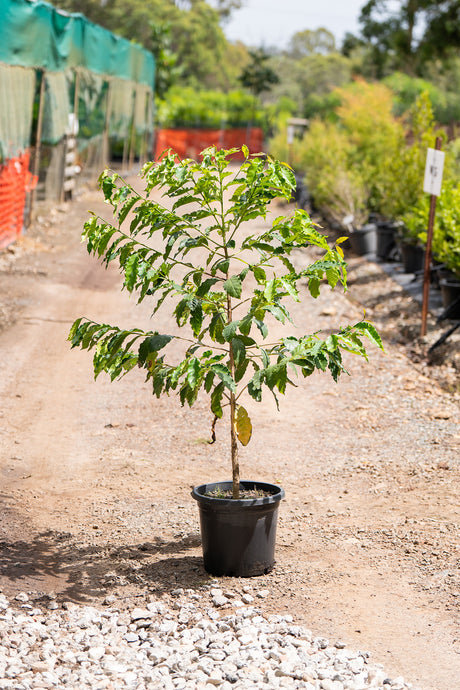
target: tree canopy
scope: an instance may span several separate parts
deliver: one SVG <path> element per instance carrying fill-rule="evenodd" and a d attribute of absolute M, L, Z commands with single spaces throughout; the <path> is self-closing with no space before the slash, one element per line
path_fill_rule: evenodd
<path fill-rule="evenodd" d="M 343 51 L 348 55 L 357 45 L 366 46 L 369 50 L 369 57 L 375 69 L 375 76 L 380 78 L 393 69 L 399 69 L 411 74 L 421 74 L 426 63 L 435 57 L 444 57 L 452 48 L 457 49 L 460 44 L 460 0 L 401 0 L 394 2 L 387 0 L 369 0 L 362 8 L 359 20 L 362 32 L 359 38 L 348 34 L 344 42 Z"/>

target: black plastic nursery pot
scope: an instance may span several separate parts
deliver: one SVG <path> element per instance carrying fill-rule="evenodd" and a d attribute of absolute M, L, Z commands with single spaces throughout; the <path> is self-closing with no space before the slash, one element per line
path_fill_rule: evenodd
<path fill-rule="evenodd" d="M 425 249 L 418 245 L 407 243 L 403 241 L 399 243 L 399 247 L 401 255 L 404 271 L 406 273 L 416 273 L 423 271 L 425 258 Z"/>
<path fill-rule="evenodd" d="M 395 260 L 398 254 L 396 244 L 397 227 L 394 223 L 382 221 L 382 222 L 377 223 L 377 230 L 376 253 L 378 257 L 384 260 L 391 261 Z"/>
<path fill-rule="evenodd" d="M 349 238 L 352 250 L 357 254 L 361 256 L 368 254 L 376 254 L 377 243 L 376 224 L 368 224 L 359 229 L 355 229 L 350 233 Z"/>
<path fill-rule="evenodd" d="M 274 553 L 279 502 L 284 498 L 285 492 L 281 487 L 261 482 L 247 481 L 240 482 L 240 489 L 257 489 L 270 494 L 260 498 L 247 498 L 236 500 L 229 498 L 217 498 L 205 494 L 231 490 L 232 481 L 225 481 L 196 486 L 192 492 L 192 496 L 198 503 L 200 519 L 203 555 L 205 570 L 212 575 L 223 576 L 248 577 L 262 575 L 271 571 L 275 563 Z"/>
<path fill-rule="evenodd" d="M 454 319 L 460 319 L 460 280 L 455 279 L 441 278 L 439 282 L 441 290 L 442 300 L 443 305 L 447 318 Z"/>

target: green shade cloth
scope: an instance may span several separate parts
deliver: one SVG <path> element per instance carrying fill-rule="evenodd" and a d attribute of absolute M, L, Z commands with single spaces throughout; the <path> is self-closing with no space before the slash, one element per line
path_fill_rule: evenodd
<path fill-rule="evenodd" d="M 5 65 L 0 63 L 0 161 L 16 156 L 25 150 L 29 144 L 32 121 L 33 106 L 35 87 L 35 70 Z"/>
<path fill-rule="evenodd" d="M 89 21 L 82 14 L 69 14 L 39 0 L 0 0 L 0 61 L 15 66 L 42 68 L 51 72 L 63 72 L 70 68 L 83 68 L 101 75 L 112 76 L 146 85 L 153 89 L 154 83 L 154 60 L 153 55 L 141 47 L 128 41 Z"/>

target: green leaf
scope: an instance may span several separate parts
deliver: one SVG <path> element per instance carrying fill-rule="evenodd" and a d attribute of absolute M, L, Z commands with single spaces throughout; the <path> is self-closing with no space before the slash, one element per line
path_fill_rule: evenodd
<path fill-rule="evenodd" d="M 235 429 L 239 440 L 242 445 L 245 446 L 249 443 L 252 435 L 252 426 L 251 421 L 245 408 L 241 406 L 238 406 L 236 415 L 235 420 Z"/>
<path fill-rule="evenodd" d="M 326 270 L 326 277 L 329 285 L 333 288 L 335 287 L 340 279 L 340 272 L 334 267 L 335 268 L 330 268 Z"/>
<path fill-rule="evenodd" d="M 75 321 L 74 322 L 69 332 L 69 334 L 67 339 L 68 341 L 72 341 L 82 320 L 82 318 L 80 318 Z"/>
<path fill-rule="evenodd" d="M 276 283 L 275 279 L 271 279 L 266 285 L 266 286 L 264 290 L 264 296 L 267 301 L 268 302 L 272 302 L 276 294 Z"/>
<path fill-rule="evenodd" d="M 239 275 L 234 275 L 223 283 L 224 290 L 231 296 L 237 298 L 241 298 L 242 288 L 242 283 Z"/>
<path fill-rule="evenodd" d="M 235 372 L 235 382 L 237 383 L 242 380 L 244 376 L 251 360 L 245 358 L 239 367 L 236 367 Z"/>
<path fill-rule="evenodd" d="M 266 338 L 268 334 L 268 329 L 265 323 L 262 321 L 258 319 L 254 319 L 254 321 L 261 334 L 263 338 Z"/>
<path fill-rule="evenodd" d="M 210 394 L 209 393 L 212 387 L 215 376 L 213 372 L 209 371 L 206 375 L 204 383 L 204 386 L 206 393 Z"/>
<path fill-rule="evenodd" d="M 120 211 L 118 215 L 118 219 L 121 225 L 126 218 L 128 214 L 134 205 L 141 198 L 137 195 L 130 198 L 125 202 Z"/>
<path fill-rule="evenodd" d="M 308 288 L 312 297 L 317 298 L 320 294 L 320 281 L 317 277 L 313 277 L 309 279 L 308 284 Z"/>
<path fill-rule="evenodd" d="M 251 379 L 248 383 L 248 392 L 251 396 L 254 399 L 258 402 L 260 402 L 262 398 L 262 385 L 264 378 L 265 374 L 265 370 L 257 370 Z"/>
<path fill-rule="evenodd" d="M 207 294 L 212 286 L 218 282 L 219 282 L 217 278 L 209 278 L 207 279 L 201 283 L 196 292 L 196 296 L 201 298 L 207 295 Z"/>
<path fill-rule="evenodd" d="M 203 312 L 201 302 L 193 303 L 193 306 L 190 307 L 191 314 L 190 318 L 190 322 L 194 335 L 197 336 L 200 332 L 202 327 L 203 321 Z"/>
<path fill-rule="evenodd" d="M 246 355 L 246 349 L 244 344 L 242 340 L 236 337 L 231 340 L 231 345 L 233 352 L 234 360 L 237 367 L 241 366 L 241 365 L 245 359 Z"/>
<path fill-rule="evenodd" d="M 224 391 L 224 382 L 220 382 L 214 389 L 211 395 L 211 410 L 216 417 L 222 418 L 223 413 L 221 403 Z"/>
<path fill-rule="evenodd" d="M 235 384 L 231 375 L 231 373 L 227 366 L 222 364 L 218 363 L 211 365 L 211 370 L 216 373 L 226 387 L 233 392 L 235 391 Z"/>
<path fill-rule="evenodd" d="M 148 358 L 149 354 L 157 352 L 166 346 L 173 338 L 173 336 L 160 334 L 155 334 L 147 338 L 140 344 L 138 353 L 139 361 L 142 365 Z"/>
<path fill-rule="evenodd" d="M 223 316 L 220 312 L 216 312 L 213 316 L 209 325 L 209 334 L 212 340 L 222 344 L 226 341 L 223 335 L 224 326 L 223 328 Z"/>
<path fill-rule="evenodd" d="M 200 363 L 197 357 L 192 357 L 188 363 L 187 372 L 186 378 L 189 385 L 193 390 L 196 387 L 199 380 L 200 374 Z"/>
<path fill-rule="evenodd" d="M 222 331 L 222 335 L 225 340 L 225 341 L 230 342 L 234 337 L 239 326 L 240 322 L 240 321 L 236 320 L 231 322 L 224 327 Z"/>
<path fill-rule="evenodd" d="M 272 391 L 276 387 L 280 393 L 284 394 L 286 386 L 287 380 L 287 365 L 286 361 L 267 367 L 265 370 L 265 380 L 266 384 Z"/>
<path fill-rule="evenodd" d="M 285 289 L 288 293 L 295 301 L 299 302 L 300 300 L 298 291 L 293 284 L 283 278 L 281 278 L 280 282 Z"/>
<path fill-rule="evenodd" d="M 276 305 L 269 305 L 265 308 L 271 313 L 272 313 L 275 318 L 282 323 L 286 322 L 285 321 L 286 313 L 280 306 Z"/>
<path fill-rule="evenodd" d="M 250 316 L 245 316 L 239 323 L 239 329 L 242 334 L 246 336 L 248 336 L 250 332 L 252 324 L 252 317 Z"/>
<path fill-rule="evenodd" d="M 257 282 L 259 285 L 264 284 L 265 284 L 266 280 L 266 273 L 264 269 L 259 266 L 252 266 L 251 269 Z"/>
<path fill-rule="evenodd" d="M 375 327 L 370 323 L 366 321 L 361 321 L 353 327 L 360 330 L 374 345 L 376 345 L 379 349 L 384 350 L 383 344 L 380 336 Z"/>

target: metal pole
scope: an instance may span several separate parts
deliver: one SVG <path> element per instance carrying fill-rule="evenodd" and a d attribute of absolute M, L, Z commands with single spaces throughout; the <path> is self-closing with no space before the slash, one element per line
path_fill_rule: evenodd
<path fill-rule="evenodd" d="M 431 195 L 428 227 L 427 232 L 427 240 L 425 254 L 423 292 L 422 316 L 421 335 L 422 337 L 426 335 L 427 329 L 427 320 L 429 300 L 429 296 L 431 272 L 431 251 L 436 207 L 437 195 Z M 436 139 L 435 150 L 441 150 L 441 137 L 437 137 Z"/>
<path fill-rule="evenodd" d="M 38 179 L 40 162 L 41 148 L 41 139 L 42 131 L 45 89 L 45 70 L 40 70 L 41 74 L 41 79 L 39 96 L 39 100 L 36 135 L 35 142 L 35 153 L 33 171 L 34 176 Z M 29 227 L 33 218 L 33 210 L 36 194 L 36 186 L 31 192 L 27 227 Z"/>

